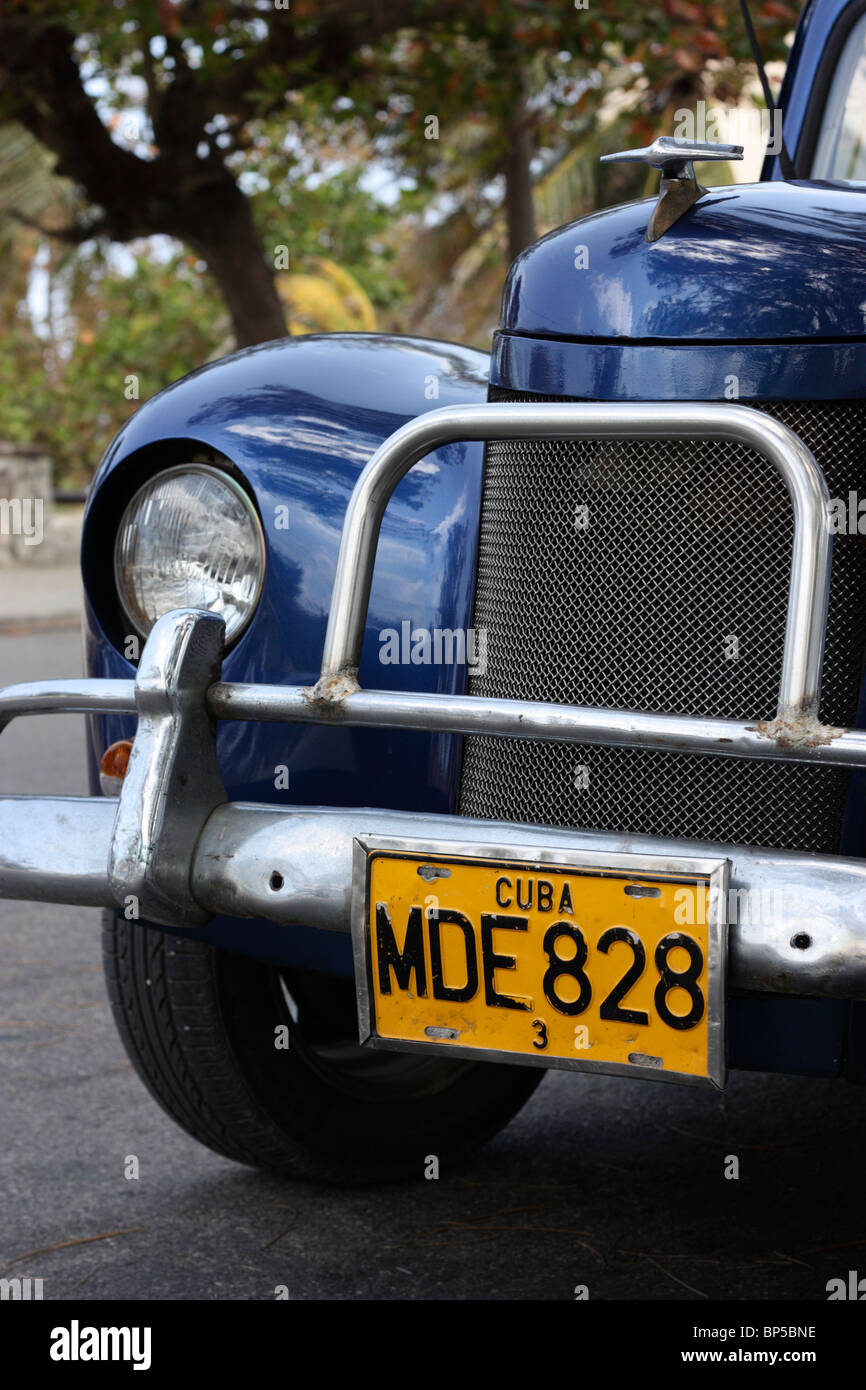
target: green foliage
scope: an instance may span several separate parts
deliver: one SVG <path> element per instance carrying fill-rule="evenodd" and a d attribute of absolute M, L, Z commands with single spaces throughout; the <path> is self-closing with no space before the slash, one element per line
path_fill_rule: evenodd
<path fill-rule="evenodd" d="M 202 363 L 214 351 L 224 310 L 208 277 L 187 257 L 177 256 L 161 264 L 144 252 L 135 257 L 131 275 L 108 267 L 93 253 L 61 271 L 53 287 L 55 295 L 68 301 L 68 312 L 43 336 L 38 336 L 22 308 L 0 339 L 0 438 L 39 444 L 55 459 L 56 477 L 62 485 L 80 485 L 90 477 L 107 443 L 143 400 Z"/>
<path fill-rule="evenodd" d="M 394 229 L 401 210 L 386 206 L 360 185 L 367 151 L 332 142 L 333 130 L 321 112 L 317 120 L 314 114 L 307 128 L 315 130 L 320 144 L 311 151 L 306 149 L 293 165 L 286 151 L 287 132 L 266 127 L 256 144 L 243 159 L 243 172 L 263 186 L 252 202 L 268 259 L 273 257 L 274 247 L 288 246 L 291 270 L 302 272 L 323 257 L 344 267 L 355 276 L 377 309 L 388 310 L 401 301 L 405 288 L 392 269 L 396 253 Z M 290 133 L 302 138 L 296 127 Z"/>
<path fill-rule="evenodd" d="M 413 175 L 425 197 L 459 189 L 461 204 L 472 215 L 483 215 L 490 198 L 489 181 L 499 172 L 513 135 L 511 122 L 521 93 L 525 93 L 536 149 L 550 157 L 590 137 L 614 87 L 627 94 L 626 136 L 634 143 L 644 143 L 665 130 L 671 112 L 711 93 L 716 102 L 735 102 L 755 69 L 738 5 L 724 0 L 659 0 L 645 5 L 622 0 L 591 0 L 580 10 L 572 0 L 475 0 L 471 6 L 438 8 L 441 17 L 403 31 L 390 42 L 377 44 L 348 72 L 339 92 L 324 82 L 313 88 L 324 106 L 332 96 L 335 120 L 362 121 L 372 133 L 379 156 L 390 159 L 395 170 Z M 765 62 L 785 56 L 785 38 L 795 25 L 803 1 L 752 0 L 751 9 Z M 438 138 L 424 135 L 428 114 L 438 119 Z"/>
<path fill-rule="evenodd" d="M 81 485 L 92 473 L 107 443 L 142 401 L 213 356 L 232 350 L 230 327 L 220 295 L 202 260 L 161 243 L 118 253 L 99 243 L 53 252 L 51 269 L 33 271 L 33 252 L 48 245 L 33 232 L 19 227 L 11 243 L 18 255 L 16 274 L 0 304 L 0 439 L 42 445 L 55 460 L 57 479 L 65 485 Z M 287 160 L 280 155 L 275 132 L 267 133 L 258 156 L 250 155 L 243 166 L 265 186 L 252 200 L 266 254 L 287 243 L 293 273 L 317 272 L 323 258 L 350 272 L 378 310 L 388 310 L 401 300 L 404 286 L 393 270 L 394 249 L 387 240 L 394 214 L 357 186 L 363 165 L 343 168 L 312 182 L 278 177 Z M 42 294 L 50 288 L 52 311 L 49 323 L 33 325 L 26 291 L 35 282 Z"/>

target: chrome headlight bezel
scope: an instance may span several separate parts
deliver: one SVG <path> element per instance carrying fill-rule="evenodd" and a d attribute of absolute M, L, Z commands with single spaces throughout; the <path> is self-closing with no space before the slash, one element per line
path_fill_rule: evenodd
<path fill-rule="evenodd" d="M 259 513 L 249 492 L 230 472 L 211 463 L 192 460 L 172 465 L 154 473 L 140 484 L 128 499 L 121 514 L 114 539 L 112 567 L 115 591 L 122 615 L 130 625 L 130 632 L 145 641 L 153 625 L 147 626 L 130 605 L 128 598 L 128 587 L 124 580 L 122 552 L 124 536 L 143 495 L 174 477 L 204 476 L 226 488 L 241 505 L 252 528 L 258 555 L 258 563 L 254 586 L 249 597 L 247 610 L 241 621 L 226 630 L 225 651 L 232 649 L 247 630 L 257 609 L 263 591 L 267 560 L 265 537 Z"/>

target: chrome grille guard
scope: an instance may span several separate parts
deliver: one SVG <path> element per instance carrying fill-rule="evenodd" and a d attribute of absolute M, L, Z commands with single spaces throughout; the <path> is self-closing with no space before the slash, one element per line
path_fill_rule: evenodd
<path fill-rule="evenodd" d="M 866 861 L 662 839 L 526 827 L 459 817 L 345 808 L 278 808 L 227 802 L 215 758 L 216 719 L 391 727 L 618 745 L 690 753 L 866 767 L 866 731 L 823 726 L 817 716 L 830 569 L 829 495 L 814 456 L 791 430 L 759 412 L 733 403 L 492 404 L 434 410 L 404 426 L 384 442 L 358 477 L 344 520 L 319 681 L 313 688 L 221 682 L 219 676 L 224 624 L 212 614 L 181 609 L 158 620 L 146 644 L 135 681 L 89 679 L 39 682 L 0 690 L 0 730 L 15 717 L 53 712 L 138 713 L 138 727 L 120 799 L 0 797 L 0 897 L 111 907 L 134 903 L 141 918 L 166 926 L 199 927 L 215 912 L 348 931 L 353 839 L 371 833 L 499 846 L 514 842 L 537 846 L 540 860 L 553 845 L 605 854 L 636 852 L 672 857 L 711 851 L 730 860 L 734 891 L 785 893 L 784 913 L 730 924 L 732 985 L 791 994 L 866 996 Z M 523 438 L 721 438 L 749 446 L 777 470 L 788 489 L 795 521 L 778 710 L 773 721 L 702 718 L 469 696 L 361 690 L 357 678 L 379 531 L 385 508 L 398 482 L 415 463 L 448 441 Z"/>

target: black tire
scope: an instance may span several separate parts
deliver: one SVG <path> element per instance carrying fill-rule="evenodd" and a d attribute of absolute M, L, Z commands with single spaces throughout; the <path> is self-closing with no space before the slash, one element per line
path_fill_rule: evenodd
<path fill-rule="evenodd" d="M 110 1003 L 127 1054 L 152 1095 L 174 1120 L 199 1141 L 231 1159 L 289 1176 L 330 1183 L 355 1184 L 423 1174 L 428 1155 L 453 1164 L 503 1129 L 529 1097 L 544 1074 L 540 1069 L 377 1051 L 358 1047 L 353 982 L 269 965 L 121 918 L 104 913 L 103 958 Z M 276 1028 L 288 1027 L 289 1048 L 275 1047 Z"/>

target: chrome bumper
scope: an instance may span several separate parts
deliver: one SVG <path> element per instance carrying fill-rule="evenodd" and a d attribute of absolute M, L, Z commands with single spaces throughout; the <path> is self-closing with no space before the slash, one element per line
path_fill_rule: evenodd
<path fill-rule="evenodd" d="M 660 873 L 682 857 L 724 859 L 730 862 L 728 982 L 733 989 L 789 995 L 866 998 L 866 861 L 739 848 L 735 846 L 572 831 L 366 808 L 275 808 L 233 802 L 216 808 L 207 818 L 191 860 L 191 896 L 203 913 L 266 918 L 284 926 L 300 925 L 349 933 L 354 840 L 385 837 L 417 841 L 421 851 L 432 842 L 452 841 L 465 851 L 496 855 L 505 850 L 530 850 L 542 865 L 552 852 L 572 851 L 611 866 L 620 855 L 657 855 Z M 117 803 L 103 798 L 10 798 L 0 799 L 0 896 L 122 909 L 127 895 L 109 876 Z"/>
<path fill-rule="evenodd" d="M 214 735 L 216 719 L 290 721 L 436 730 L 623 745 L 681 752 L 866 766 L 866 731 L 824 727 L 816 720 L 830 565 L 827 488 L 815 460 L 799 439 L 775 420 L 738 405 L 491 405 L 433 411 L 393 434 L 363 470 L 346 511 L 320 679 L 313 688 L 230 684 L 219 681 L 224 625 L 211 614 L 182 609 L 159 620 L 146 644 L 135 682 L 95 680 L 45 682 L 0 690 L 0 729 L 14 717 L 60 711 L 138 713 L 138 728 L 120 800 L 0 797 L 0 897 L 123 908 L 134 902 L 136 916 L 169 926 L 201 926 L 214 912 L 348 932 L 353 840 L 368 835 L 469 843 L 482 847 L 533 847 L 542 863 L 548 848 L 607 856 L 640 852 L 666 859 L 710 854 L 731 862 L 730 982 L 734 988 L 789 994 L 866 998 L 866 861 L 633 836 L 607 835 L 370 809 L 276 808 L 228 803 L 216 763 Z M 749 445 L 777 469 L 789 489 L 795 526 L 778 714 L 773 721 L 705 719 L 497 699 L 360 690 L 357 675 L 379 529 L 390 493 L 412 464 L 448 440 L 520 437 L 644 437 L 723 437 Z"/>

